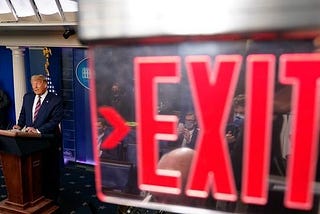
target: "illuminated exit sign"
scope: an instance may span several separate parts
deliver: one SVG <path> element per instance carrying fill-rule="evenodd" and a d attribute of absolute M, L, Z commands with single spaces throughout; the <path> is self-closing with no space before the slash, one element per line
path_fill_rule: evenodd
<path fill-rule="evenodd" d="M 279 86 L 292 88 L 292 92 L 289 96 L 290 112 L 293 116 L 290 131 L 291 149 L 285 177 L 284 206 L 295 209 L 311 209 L 313 205 L 314 187 L 316 176 L 318 154 L 320 54 L 311 53 L 309 43 L 291 41 L 292 45 L 305 47 L 303 52 L 296 53 L 282 43 L 253 44 L 252 51 L 245 52 L 238 47 L 244 47 L 240 41 L 228 44 L 208 43 L 207 46 L 191 44 L 140 47 L 136 46 L 127 49 L 102 47 L 91 50 L 99 57 L 92 61 L 92 66 L 95 71 L 95 78 L 92 82 L 91 104 L 94 126 L 98 116 L 107 121 L 109 130 L 98 147 L 98 131 L 94 130 L 94 145 L 95 151 L 97 186 L 98 196 L 102 201 L 126 204 L 123 199 L 127 200 L 128 205 L 149 208 L 158 208 L 159 201 L 144 202 L 147 195 L 161 194 L 165 197 L 186 195 L 187 197 L 205 199 L 211 196 L 214 200 L 229 201 L 241 200 L 243 203 L 264 205 L 273 198 L 268 198 L 270 189 L 269 180 L 273 145 L 272 141 L 273 123 L 275 115 L 274 100 Z M 191 109 L 194 111 L 197 119 L 199 132 L 196 141 L 195 151 L 185 185 L 183 184 L 181 175 L 173 170 L 159 171 L 157 167 L 159 160 L 166 152 L 170 152 L 170 143 L 174 143 L 179 138 L 177 130 L 179 119 L 173 112 L 186 112 Z M 241 93 L 245 94 L 245 120 L 243 129 L 242 176 L 240 199 L 237 188 L 225 131 L 232 113 L 232 101 L 235 95 Z M 177 205 L 194 209 L 190 204 L 173 202 L 162 205 L 168 210 Z M 278 54 L 262 52 L 270 52 L 270 44 Z M 200 204 L 199 208 L 212 209 Z M 163 141 L 167 147 L 164 151 Z M 227 46 L 233 48 L 223 50 Z M 215 48 L 213 52 L 208 47 Z"/>

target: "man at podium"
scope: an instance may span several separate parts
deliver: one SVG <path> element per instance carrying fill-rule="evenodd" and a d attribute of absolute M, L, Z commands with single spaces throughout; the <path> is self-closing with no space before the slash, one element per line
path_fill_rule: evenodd
<path fill-rule="evenodd" d="M 49 134 L 55 135 L 50 145 L 52 145 L 45 152 L 43 156 L 43 161 L 45 166 L 43 172 L 43 190 L 44 196 L 55 201 L 58 195 L 60 182 L 60 161 L 62 157 L 61 150 L 61 134 L 59 124 L 63 117 L 63 103 L 61 97 L 47 90 L 47 81 L 45 75 L 33 75 L 31 78 L 31 82 L 33 93 L 26 93 L 23 98 L 23 103 L 17 124 L 13 126 L 13 129 L 34 133 Z"/>

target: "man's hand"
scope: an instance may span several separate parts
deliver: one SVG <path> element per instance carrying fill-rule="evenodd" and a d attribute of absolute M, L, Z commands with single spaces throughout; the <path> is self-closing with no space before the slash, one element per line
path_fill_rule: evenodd
<path fill-rule="evenodd" d="M 229 131 L 228 132 L 226 135 L 226 139 L 228 143 L 232 143 L 236 142 L 236 138 L 235 137 L 232 133 L 233 132 Z"/>
<path fill-rule="evenodd" d="M 36 129 L 32 127 L 27 127 L 25 131 L 28 132 L 34 133 L 38 133 Z"/>
<path fill-rule="evenodd" d="M 18 125 L 14 125 L 12 128 L 12 129 L 21 130 L 21 127 Z"/>
<path fill-rule="evenodd" d="M 184 137 L 188 143 L 189 143 L 191 139 L 190 140 L 191 136 L 190 131 L 188 129 L 184 129 Z"/>

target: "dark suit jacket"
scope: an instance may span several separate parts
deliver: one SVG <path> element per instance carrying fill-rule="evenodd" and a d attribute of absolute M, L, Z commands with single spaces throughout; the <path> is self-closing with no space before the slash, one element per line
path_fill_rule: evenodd
<path fill-rule="evenodd" d="M 18 121 L 18 125 L 21 127 L 33 127 L 39 130 L 43 134 L 56 134 L 59 129 L 59 124 L 63 117 L 63 103 L 61 97 L 53 93 L 50 92 L 49 91 L 39 110 L 37 118 L 33 123 L 32 118 L 32 109 L 34 101 L 35 95 L 34 93 L 28 93 L 24 95 L 23 99 L 23 103 L 22 107 Z"/>

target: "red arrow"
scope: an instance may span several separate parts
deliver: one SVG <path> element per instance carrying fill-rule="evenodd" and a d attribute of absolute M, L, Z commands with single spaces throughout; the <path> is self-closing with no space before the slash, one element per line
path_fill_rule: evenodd
<path fill-rule="evenodd" d="M 116 147 L 125 136 L 129 133 L 130 129 L 125 123 L 125 120 L 120 116 L 116 110 L 111 107 L 100 107 L 98 110 L 100 114 L 104 117 L 105 120 L 109 122 L 114 129 L 108 137 L 104 139 L 104 140 L 101 145 L 102 150 L 103 149 L 111 149 Z"/>

